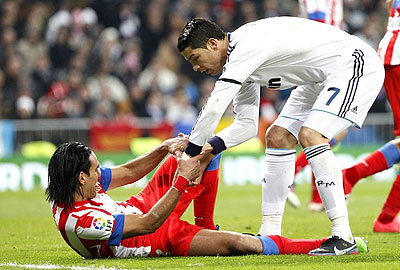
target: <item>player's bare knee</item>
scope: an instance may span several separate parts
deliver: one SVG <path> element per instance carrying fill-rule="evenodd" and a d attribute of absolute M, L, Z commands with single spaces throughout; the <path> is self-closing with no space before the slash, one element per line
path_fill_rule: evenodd
<path fill-rule="evenodd" d="M 251 254 L 255 254 L 257 253 L 254 247 L 250 244 L 248 240 L 249 236 L 247 235 L 239 234 L 232 235 L 232 237 L 229 237 L 229 242 L 228 247 L 232 255 Z"/>
<path fill-rule="evenodd" d="M 400 152 L 400 138 L 396 138 L 398 139 L 391 140 L 390 143 L 396 146 Z"/>
<path fill-rule="evenodd" d="M 304 127 L 302 127 L 300 131 L 298 136 L 299 142 L 302 146 L 304 148 L 324 143 L 328 143 L 329 141 L 328 139 L 318 132 L 310 128 Z"/>
<path fill-rule="evenodd" d="M 279 148 L 290 149 L 294 148 L 297 143 L 296 139 L 289 131 L 284 128 L 277 126 L 274 125 L 270 127 L 266 133 L 266 144 L 267 148 Z"/>

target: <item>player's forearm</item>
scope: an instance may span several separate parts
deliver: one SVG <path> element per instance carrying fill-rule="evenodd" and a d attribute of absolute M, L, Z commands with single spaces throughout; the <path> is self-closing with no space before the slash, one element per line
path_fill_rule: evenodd
<path fill-rule="evenodd" d="M 191 156 L 195 156 L 199 154 L 202 148 L 214 132 L 223 114 L 235 95 L 240 90 L 240 86 L 234 85 L 232 86 L 231 84 L 223 82 L 217 82 L 215 88 L 212 93 L 206 104 L 201 111 L 194 127 L 189 137 L 189 142 L 185 152 Z"/>
<path fill-rule="evenodd" d="M 233 123 L 218 133 L 208 141 L 214 149 L 214 153 L 216 154 L 226 149 L 242 143 L 256 136 L 258 131 L 259 107 L 260 100 L 259 91 L 259 86 L 255 84 L 245 84 L 233 101 L 235 116 Z"/>
<path fill-rule="evenodd" d="M 168 153 L 168 147 L 162 144 L 150 151 L 120 166 L 116 167 L 112 172 L 113 176 L 113 180 L 110 185 L 109 189 L 115 188 L 121 186 L 128 184 L 133 183 L 142 178 L 154 169 L 163 159 Z"/>
<path fill-rule="evenodd" d="M 123 238 L 152 233 L 158 229 L 165 221 L 170 215 L 176 206 L 180 198 L 184 188 L 190 182 L 184 178 L 178 178 L 176 182 L 155 205 L 151 208 L 149 212 L 142 216 L 127 216 L 125 220 L 124 230 L 123 234 Z"/>
<path fill-rule="evenodd" d="M 226 148 L 230 148 L 240 144 L 256 136 L 258 127 L 258 121 L 257 123 L 258 118 L 254 119 L 251 118 L 236 120 L 229 126 L 220 132 L 215 135 L 219 137 L 223 142 Z M 219 151 L 216 152 L 219 153 Z"/>

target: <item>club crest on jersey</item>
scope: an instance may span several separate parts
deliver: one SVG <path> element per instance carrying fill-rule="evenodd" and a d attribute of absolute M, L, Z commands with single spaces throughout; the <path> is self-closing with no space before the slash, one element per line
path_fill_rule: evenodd
<path fill-rule="evenodd" d="M 105 223 L 104 218 L 103 220 L 100 216 L 99 218 L 96 218 L 93 220 L 93 224 L 92 224 L 94 228 L 98 230 L 102 230 L 105 226 Z"/>

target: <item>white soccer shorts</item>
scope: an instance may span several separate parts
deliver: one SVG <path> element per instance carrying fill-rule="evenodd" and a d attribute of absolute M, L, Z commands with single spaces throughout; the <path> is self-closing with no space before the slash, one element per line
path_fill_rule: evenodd
<path fill-rule="evenodd" d="M 301 127 L 305 126 L 315 130 L 330 140 L 337 134 L 352 125 L 360 128 L 364 121 L 370 108 L 381 90 L 384 78 L 384 71 L 382 61 L 371 47 L 365 45 L 354 40 L 346 49 L 342 57 L 338 60 L 339 62 L 337 69 L 329 75 L 323 83 L 319 84 L 307 85 L 298 87 L 292 91 L 279 116 L 273 124 L 283 127 L 293 134 L 297 139 Z"/>

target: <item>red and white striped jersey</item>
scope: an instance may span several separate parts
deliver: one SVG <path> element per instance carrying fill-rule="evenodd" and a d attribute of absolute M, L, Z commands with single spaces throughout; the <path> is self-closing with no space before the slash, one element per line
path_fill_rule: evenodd
<path fill-rule="evenodd" d="M 343 0 L 299 0 L 299 17 L 307 18 L 313 20 L 321 22 L 332 25 L 337 27 L 342 28 L 343 16 Z"/>
<path fill-rule="evenodd" d="M 379 45 L 378 52 L 385 65 L 400 65 L 400 41 L 398 37 L 400 28 L 400 0 L 394 0 L 393 3 L 388 21 L 387 30 Z"/>
<path fill-rule="evenodd" d="M 145 237 L 139 236 L 121 240 L 124 224 L 124 214 L 143 214 L 143 211 L 131 203 L 127 202 L 117 202 L 104 192 L 108 189 L 111 179 L 111 170 L 108 168 L 101 168 L 101 173 L 99 189 L 95 198 L 75 203 L 75 206 L 71 209 L 66 209 L 60 204 L 52 204 L 52 211 L 55 222 L 60 233 L 69 246 L 82 256 L 86 258 L 115 257 L 148 256 L 151 251 L 150 241 Z"/>

